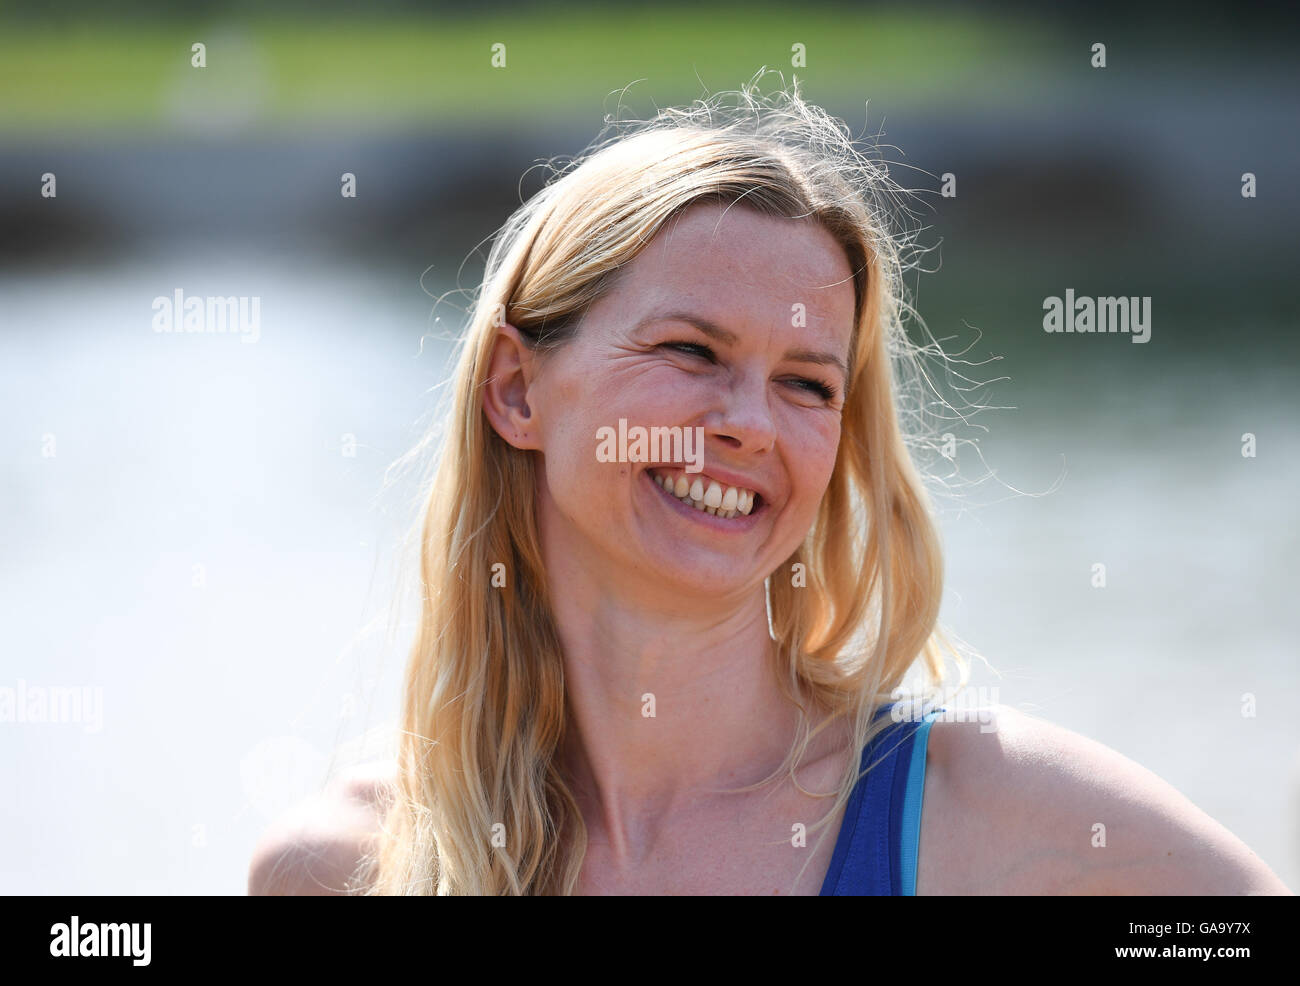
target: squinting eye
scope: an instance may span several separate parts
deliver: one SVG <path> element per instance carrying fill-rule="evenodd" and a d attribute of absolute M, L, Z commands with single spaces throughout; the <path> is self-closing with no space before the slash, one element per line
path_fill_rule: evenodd
<path fill-rule="evenodd" d="M 712 350 L 708 347 L 701 344 L 685 342 L 672 342 L 661 344 L 665 347 L 684 351 L 694 351 L 692 355 L 701 355 L 710 360 L 714 360 L 715 356 Z"/>
<path fill-rule="evenodd" d="M 716 356 L 711 348 L 702 344 L 682 341 L 661 343 L 659 348 L 668 348 L 694 355 L 701 356 L 711 362 L 716 362 Z M 796 378 L 791 381 L 799 388 L 815 394 L 824 400 L 829 401 L 835 398 L 837 392 L 835 388 L 818 380 L 807 378 Z"/>
<path fill-rule="evenodd" d="M 817 394 L 824 400 L 830 400 L 834 398 L 835 394 L 835 390 L 829 386 L 820 381 L 806 378 L 801 378 L 794 381 L 797 385 Z"/>

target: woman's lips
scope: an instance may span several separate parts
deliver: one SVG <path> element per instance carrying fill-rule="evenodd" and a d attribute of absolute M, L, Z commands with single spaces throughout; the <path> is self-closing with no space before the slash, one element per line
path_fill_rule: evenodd
<path fill-rule="evenodd" d="M 756 519 L 766 511 L 766 504 L 761 499 L 757 500 L 751 514 L 737 514 L 733 517 L 725 518 L 714 515 L 686 503 L 660 486 L 648 470 L 643 470 L 642 474 L 646 483 L 650 486 L 658 497 L 679 514 L 715 530 L 726 532 L 743 533 L 752 529 L 756 523 Z"/>

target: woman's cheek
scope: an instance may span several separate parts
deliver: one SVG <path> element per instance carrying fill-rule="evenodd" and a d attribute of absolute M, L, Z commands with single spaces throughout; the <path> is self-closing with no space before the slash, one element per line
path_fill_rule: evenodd
<path fill-rule="evenodd" d="M 821 500 L 833 474 L 838 448 L 838 427 L 835 431 L 835 442 L 825 441 L 825 435 L 818 449 L 815 467 L 808 470 L 809 481 L 811 485 L 810 496 L 816 504 L 820 504 Z"/>

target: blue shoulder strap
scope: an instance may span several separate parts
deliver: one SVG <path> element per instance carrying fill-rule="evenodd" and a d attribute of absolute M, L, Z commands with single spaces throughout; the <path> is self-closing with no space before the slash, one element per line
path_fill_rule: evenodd
<path fill-rule="evenodd" d="M 900 865 L 898 869 L 902 883 L 902 895 L 915 896 L 928 738 L 931 727 L 941 709 L 927 712 L 912 738 L 909 764 L 901 813 L 901 839 L 890 842 L 899 847 Z"/>
<path fill-rule="evenodd" d="M 920 721 L 892 722 L 864 748 L 859 770 L 872 769 L 859 779 L 847 804 L 833 856 L 820 894 L 826 896 L 863 895 L 914 895 L 924 775 L 926 739 L 938 709 L 926 713 Z M 889 713 L 889 706 L 877 713 L 877 717 Z"/>

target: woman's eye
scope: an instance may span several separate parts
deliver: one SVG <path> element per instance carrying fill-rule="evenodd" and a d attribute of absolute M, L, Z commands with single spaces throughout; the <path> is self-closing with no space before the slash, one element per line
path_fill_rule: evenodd
<path fill-rule="evenodd" d="M 799 378 L 791 382 L 809 391 L 816 394 L 825 400 L 830 400 L 834 398 L 835 394 L 835 390 L 826 384 L 817 380 L 806 378 Z"/>
<path fill-rule="evenodd" d="M 684 351 L 688 351 L 694 355 L 701 355 L 712 361 L 715 357 L 713 351 L 707 346 L 701 344 L 685 342 L 672 342 L 662 344 L 668 348 Z"/>
<path fill-rule="evenodd" d="M 837 392 L 835 388 L 819 380 L 808 378 L 794 378 L 788 382 L 827 401 L 833 400 Z M 712 362 L 716 362 L 716 356 L 711 348 L 703 344 L 684 342 L 662 342 L 661 347 L 675 350 L 702 357 Z"/>

